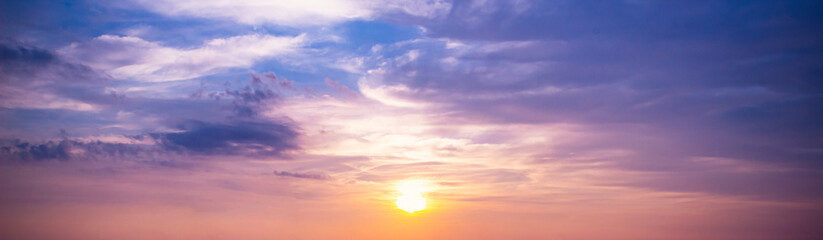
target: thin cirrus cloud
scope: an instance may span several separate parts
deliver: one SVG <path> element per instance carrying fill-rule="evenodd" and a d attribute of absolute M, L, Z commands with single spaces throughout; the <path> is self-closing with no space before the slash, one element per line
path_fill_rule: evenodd
<path fill-rule="evenodd" d="M 328 175 L 320 173 L 310 173 L 300 172 L 278 171 L 274 171 L 273 174 L 277 176 L 285 177 L 300 178 L 304 179 L 323 180 L 329 180 L 330 178 Z"/>
<path fill-rule="evenodd" d="M 151 82 L 158 82 L 191 79 L 215 73 L 221 69 L 249 67 L 256 62 L 267 58 L 280 57 L 298 52 L 303 45 L 307 44 L 306 35 L 290 36 L 275 36 L 259 34 L 251 34 L 238 36 L 208 40 L 200 46 L 192 49 L 181 49 L 164 46 L 160 43 L 147 41 L 138 37 L 126 36 L 102 35 L 87 42 L 71 44 L 57 51 L 69 60 L 78 62 L 109 74 L 116 79 L 130 79 Z"/>
<path fill-rule="evenodd" d="M 398 12 L 420 17 L 433 18 L 441 16 L 447 13 L 452 5 L 446 1 L 437 0 L 391 1 L 356 0 L 319 0 L 297 1 L 261 1 L 257 0 L 229 1 L 210 0 L 208 1 L 136 1 L 138 5 L 143 6 L 152 11 L 167 15 L 178 16 L 191 16 L 205 18 L 224 19 L 246 24 L 273 24 L 299 26 L 307 26 L 325 24 L 357 19 L 371 19 L 383 13 Z"/>

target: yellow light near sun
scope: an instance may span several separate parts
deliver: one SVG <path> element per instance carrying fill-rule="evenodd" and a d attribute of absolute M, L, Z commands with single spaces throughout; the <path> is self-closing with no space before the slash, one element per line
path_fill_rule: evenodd
<path fill-rule="evenodd" d="M 422 210 L 426 208 L 426 200 L 422 194 L 431 190 L 428 183 L 423 180 L 408 180 L 401 182 L 398 186 L 398 191 L 401 195 L 397 197 L 396 203 L 398 208 L 407 212 L 411 213 Z"/>
<path fill-rule="evenodd" d="M 405 194 L 398 197 L 396 203 L 398 208 L 407 212 L 411 213 L 425 209 L 426 205 L 426 199 L 419 194 L 405 195 Z"/>

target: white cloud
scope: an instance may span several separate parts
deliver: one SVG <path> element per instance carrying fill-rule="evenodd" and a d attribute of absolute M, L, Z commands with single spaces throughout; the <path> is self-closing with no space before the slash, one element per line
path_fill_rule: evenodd
<path fill-rule="evenodd" d="M 419 108 L 426 107 L 429 103 L 414 100 L 402 96 L 407 96 L 413 93 L 413 90 L 402 84 L 388 85 L 383 82 L 383 79 L 386 72 L 382 69 L 374 69 L 367 71 L 367 75 L 358 80 L 358 88 L 363 95 L 368 98 L 389 106 L 412 108 Z"/>
<path fill-rule="evenodd" d="M 444 15 L 450 10 L 451 4 L 442 0 L 392 0 L 388 1 L 364 0 L 310 0 L 288 1 L 251 0 L 136 0 L 134 1 L 152 11 L 171 16 L 187 16 L 216 19 L 227 19 L 246 24 L 257 24 L 270 23 L 294 26 L 324 24 L 351 19 L 369 19 L 383 12 L 404 12 L 411 15 L 431 18 Z"/>
<path fill-rule="evenodd" d="M 98 70 L 104 71 L 116 79 L 133 79 L 143 81 L 157 82 L 189 79 L 211 74 L 220 69 L 243 67 L 248 67 L 260 60 L 297 53 L 300 48 L 307 42 L 305 35 L 293 36 L 277 36 L 252 34 L 227 38 L 213 39 L 196 48 L 190 49 L 181 49 L 164 46 L 156 42 L 151 42 L 137 37 L 125 36 L 102 35 L 88 42 L 72 44 L 58 51 L 62 55 L 67 58 L 90 66 Z"/>
<path fill-rule="evenodd" d="M 98 111 L 102 108 L 100 106 L 87 103 L 59 96 L 54 94 L 43 92 L 33 91 L 7 86 L 0 91 L 0 107 L 14 109 L 64 109 L 76 111 Z M 13 97 L 3 97 L 5 96 L 15 96 Z"/>

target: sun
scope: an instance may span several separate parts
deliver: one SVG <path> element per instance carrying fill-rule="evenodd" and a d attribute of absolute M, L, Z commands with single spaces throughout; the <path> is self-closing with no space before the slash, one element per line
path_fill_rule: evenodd
<path fill-rule="evenodd" d="M 412 213 L 426 209 L 426 198 L 423 197 L 423 193 L 430 191 L 431 189 L 427 181 L 423 180 L 407 180 L 399 183 L 397 189 L 400 194 L 397 198 L 396 203 L 398 208 L 407 212 Z"/>

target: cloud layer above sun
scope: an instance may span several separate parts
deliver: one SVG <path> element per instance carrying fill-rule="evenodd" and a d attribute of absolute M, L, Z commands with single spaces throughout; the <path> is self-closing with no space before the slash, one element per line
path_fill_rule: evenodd
<path fill-rule="evenodd" d="M 0 176 L 0 234 L 0 238 L 69 239 L 206 239 L 325 239 L 346 236 L 359 239 L 814 239 L 819 234 L 823 181 L 823 109 L 821 4 L 816 2 L 634 1 L 419 0 L 401 1 L 340 0 L 268 1 L 88 1 L 15 1 L 0 3 Z M 411 217 L 395 209 L 396 186 L 406 180 L 424 180 L 433 187 L 425 196 L 426 210 Z"/>

